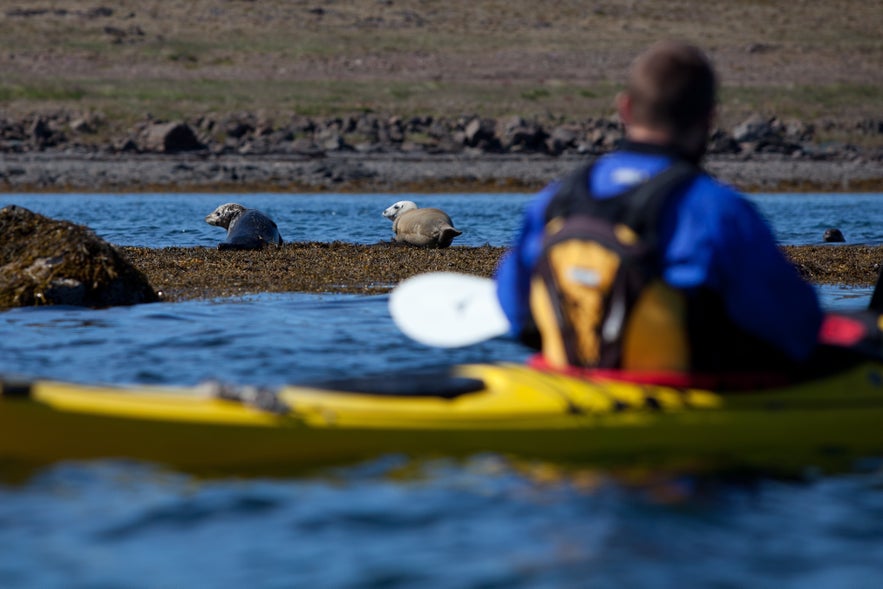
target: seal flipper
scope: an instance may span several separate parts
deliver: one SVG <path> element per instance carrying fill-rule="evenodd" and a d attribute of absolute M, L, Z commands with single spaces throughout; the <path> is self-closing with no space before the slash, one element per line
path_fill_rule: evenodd
<path fill-rule="evenodd" d="M 462 232 L 451 226 L 446 226 L 441 228 L 437 241 L 439 248 L 445 248 L 451 245 L 454 238 L 462 234 Z"/>

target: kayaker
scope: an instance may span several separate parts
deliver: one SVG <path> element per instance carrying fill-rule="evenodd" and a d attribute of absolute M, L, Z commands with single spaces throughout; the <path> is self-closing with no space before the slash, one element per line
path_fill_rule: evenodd
<path fill-rule="evenodd" d="M 718 182 L 700 168 L 715 117 L 717 80 L 712 64 L 699 48 L 686 43 L 667 41 L 653 45 L 631 64 L 625 89 L 617 96 L 616 104 L 626 135 L 618 150 L 598 158 L 588 169 L 549 185 L 529 204 L 513 246 L 502 259 L 496 273 L 498 296 L 515 336 L 541 347 L 546 363 L 560 367 L 569 365 L 660 372 L 699 372 L 763 370 L 806 361 L 813 352 L 824 315 L 814 290 L 780 251 L 771 229 L 753 205 L 734 189 Z M 587 225 L 569 224 L 569 251 L 559 230 L 579 214 L 606 223 L 618 239 L 629 233 L 616 247 L 599 246 Z M 636 237 L 650 248 L 649 256 L 628 250 Z M 634 221 L 635 231 L 621 231 L 623 225 Z M 635 268 L 648 267 L 649 271 L 634 277 Z"/>

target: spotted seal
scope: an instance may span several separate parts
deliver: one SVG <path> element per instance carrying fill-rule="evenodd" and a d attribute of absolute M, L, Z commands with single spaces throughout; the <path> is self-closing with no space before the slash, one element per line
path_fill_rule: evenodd
<path fill-rule="evenodd" d="M 283 241 L 275 222 L 263 213 L 255 209 L 250 209 L 236 203 L 226 203 L 218 207 L 211 213 L 204 218 L 207 224 L 227 228 L 227 236 L 225 241 L 218 244 L 218 249 L 224 250 L 228 249 L 245 250 L 260 249 L 269 245 L 281 245 Z"/>
<path fill-rule="evenodd" d="M 394 241 L 420 246 L 442 248 L 450 246 L 454 238 L 463 233 L 454 227 L 450 217 L 440 209 L 434 208 L 420 208 L 412 201 L 399 201 L 387 208 L 382 214 L 393 222 Z"/>

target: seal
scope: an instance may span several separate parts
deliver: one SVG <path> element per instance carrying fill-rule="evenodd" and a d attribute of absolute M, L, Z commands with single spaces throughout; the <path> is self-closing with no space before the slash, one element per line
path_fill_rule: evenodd
<path fill-rule="evenodd" d="M 204 218 L 207 224 L 227 228 L 227 236 L 225 241 L 218 244 L 218 249 L 250 250 L 261 249 L 270 245 L 281 245 L 283 241 L 275 222 L 263 213 L 256 209 L 250 209 L 236 203 L 226 203 L 218 207 L 211 213 Z"/>
<path fill-rule="evenodd" d="M 845 242 L 845 239 L 840 229 L 836 228 L 829 228 L 824 231 L 823 237 L 823 241 L 832 243 Z"/>
<path fill-rule="evenodd" d="M 394 241 L 425 247 L 445 248 L 451 245 L 454 238 L 463 233 L 455 228 L 451 219 L 444 211 L 436 208 L 420 208 L 412 201 L 399 201 L 387 208 L 382 214 L 393 222 Z"/>

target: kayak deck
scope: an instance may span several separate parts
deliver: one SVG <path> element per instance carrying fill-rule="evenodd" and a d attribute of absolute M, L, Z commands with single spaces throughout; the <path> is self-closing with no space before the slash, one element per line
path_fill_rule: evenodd
<path fill-rule="evenodd" d="M 761 391 L 728 393 L 611 381 L 588 381 L 511 364 L 462 365 L 431 374 L 375 377 L 280 388 L 274 391 L 206 384 L 194 387 L 112 387 L 41 381 L 17 384 L 2 381 L 0 404 L 0 460 L 43 464 L 63 460 L 119 458 L 145 460 L 200 473 L 269 474 L 367 459 L 391 452 L 417 456 L 464 456 L 481 452 L 592 465 L 631 465 L 704 464 L 771 469 L 827 465 L 861 456 L 883 456 L 883 363 L 865 362 L 827 378 Z"/>

